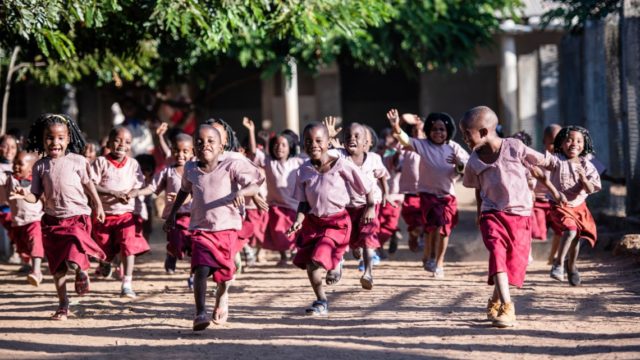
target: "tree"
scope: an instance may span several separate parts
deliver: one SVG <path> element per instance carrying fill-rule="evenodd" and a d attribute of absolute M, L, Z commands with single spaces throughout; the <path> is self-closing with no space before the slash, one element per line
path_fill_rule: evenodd
<path fill-rule="evenodd" d="M 581 32 L 587 21 L 601 19 L 612 13 L 617 13 L 621 10 L 622 4 L 622 0 L 552 0 L 560 5 L 548 11 L 543 15 L 543 24 L 547 25 L 556 20 L 560 21 L 566 29 L 576 32 Z"/>
<path fill-rule="evenodd" d="M 242 1 L 222 0 L 49 0 L 13 0 L 0 3 L 0 47 L 6 54 L 19 46 L 20 64 L 19 79 L 31 78 L 41 83 L 54 85 L 88 80 L 102 84 L 114 81 L 138 81 L 152 88 L 164 83 L 186 81 L 205 89 L 216 68 L 229 61 L 261 69 L 265 75 L 287 70 L 288 58 L 295 58 L 299 66 L 312 72 L 338 59 L 380 71 L 398 67 L 410 74 L 441 68 L 455 70 L 473 63 L 476 47 L 489 45 L 493 35 L 499 28 L 500 17 L 511 17 L 520 4 L 518 0 L 484 0 L 472 1 L 450 0 L 249 0 Z M 10 58 L 3 56 L 2 60 L 5 65 Z"/>

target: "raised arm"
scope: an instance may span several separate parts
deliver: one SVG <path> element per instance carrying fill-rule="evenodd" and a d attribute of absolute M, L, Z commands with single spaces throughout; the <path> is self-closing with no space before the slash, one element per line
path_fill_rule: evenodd
<path fill-rule="evenodd" d="M 387 118 L 392 129 L 394 136 L 400 143 L 402 145 L 409 148 L 411 150 L 415 150 L 411 144 L 410 137 L 404 132 L 400 126 L 401 122 L 400 116 L 397 109 L 392 109 L 387 112 Z"/>
<path fill-rule="evenodd" d="M 255 125 L 253 121 L 249 118 L 247 117 L 243 117 L 242 125 L 248 130 L 249 136 L 249 147 L 248 151 L 251 155 L 255 155 L 257 150 L 257 146 L 255 130 Z"/>
<path fill-rule="evenodd" d="M 166 158 L 171 157 L 171 149 L 166 140 L 165 135 L 168 129 L 168 123 L 163 123 L 158 126 L 153 133 L 154 146 L 159 147 Z"/>
<path fill-rule="evenodd" d="M 296 219 L 292 225 L 287 231 L 288 236 L 300 230 L 301 227 L 306 215 L 311 209 L 311 208 L 308 202 L 304 201 L 300 202 L 297 210 Z"/>

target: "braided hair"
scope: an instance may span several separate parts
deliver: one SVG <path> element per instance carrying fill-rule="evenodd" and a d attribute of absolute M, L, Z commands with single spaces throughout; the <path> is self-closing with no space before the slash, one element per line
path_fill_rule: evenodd
<path fill-rule="evenodd" d="M 237 137 L 235 132 L 231 126 L 221 118 L 215 119 L 217 118 L 211 118 L 206 121 L 206 124 L 211 125 L 217 124 L 222 125 L 227 135 L 227 143 L 224 147 L 224 151 L 231 151 L 235 152 L 239 151 L 240 147 L 240 143 Z"/>
<path fill-rule="evenodd" d="M 514 138 L 522 141 L 526 146 L 530 147 L 532 143 L 532 137 L 528 133 L 523 130 L 524 131 L 520 131 L 512 135 L 511 138 Z"/>
<path fill-rule="evenodd" d="M 445 127 L 447 134 L 445 142 L 448 143 L 454 136 L 456 131 L 456 127 L 453 118 L 449 114 L 442 112 L 437 112 L 433 113 L 430 113 L 427 117 L 424 124 L 424 131 L 427 138 L 430 138 L 430 133 L 436 121 L 442 121 Z"/>
<path fill-rule="evenodd" d="M 60 114 L 44 113 L 38 117 L 31 127 L 28 136 L 26 150 L 38 152 L 40 154 L 45 154 L 46 150 L 44 144 L 44 131 L 53 125 L 60 124 L 66 126 L 68 130 L 69 142 L 65 154 L 70 152 L 81 155 L 86 143 L 81 131 L 78 126 L 68 115 Z"/>
<path fill-rule="evenodd" d="M 580 126 L 572 125 L 568 125 L 570 126 L 563 127 L 556 136 L 554 140 L 554 152 L 562 154 L 562 145 L 566 140 L 569 136 L 570 132 L 574 131 L 579 132 L 583 135 L 584 143 L 583 150 L 579 156 L 585 156 L 589 154 L 595 153 L 593 145 L 592 139 L 589 132 L 586 128 Z"/>

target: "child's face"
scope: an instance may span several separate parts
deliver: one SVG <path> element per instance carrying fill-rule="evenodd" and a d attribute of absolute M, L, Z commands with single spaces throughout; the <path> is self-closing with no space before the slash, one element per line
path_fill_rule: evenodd
<path fill-rule="evenodd" d="M 125 158 L 129 152 L 131 147 L 132 137 L 130 132 L 126 128 L 121 128 L 109 142 L 110 153 L 112 157 L 117 160 L 121 160 Z"/>
<path fill-rule="evenodd" d="M 13 164 L 13 170 L 12 168 L 13 173 L 17 178 L 24 179 L 29 178 L 32 174 L 32 170 L 34 162 L 32 158 L 35 155 L 24 153 L 26 152 L 20 152 L 15 158 Z"/>
<path fill-rule="evenodd" d="M 90 163 L 93 163 L 97 156 L 97 150 L 94 144 L 90 143 L 88 143 L 85 147 L 83 153 L 84 157 L 87 158 Z"/>
<path fill-rule="evenodd" d="M 311 160 L 320 160 L 323 154 L 327 152 L 329 141 L 327 131 L 320 127 L 316 127 L 307 131 L 304 135 L 304 144 L 305 152 L 307 153 Z"/>
<path fill-rule="evenodd" d="M 429 135 L 429 139 L 436 144 L 442 144 L 446 141 L 447 137 L 447 130 L 444 122 L 440 120 L 436 120 L 432 125 Z"/>
<path fill-rule="evenodd" d="M 176 143 L 172 149 L 172 155 L 175 161 L 177 166 L 184 166 L 186 162 L 190 160 L 193 156 L 193 146 L 192 142 L 188 141 L 181 141 Z"/>
<path fill-rule="evenodd" d="M 578 131 L 570 131 L 569 134 L 562 144 L 562 151 L 567 158 L 570 159 L 578 157 L 583 152 L 584 148 L 584 137 L 582 133 Z"/>
<path fill-rule="evenodd" d="M 356 125 L 352 125 L 346 129 L 344 138 L 345 142 L 345 148 L 350 155 L 359 155 L 365 152 L 368 145 L 367 135 L 368 131 L 362 126 Z"/>
<path fill-rule="evenodd" d="M 216 123 L 215 123 L 211 125 L 217 130 L 220 135 L 220 141 L 223 147 L 227 145 L 228 143 L 228 136 L 226 131 L 223 125 Z"/>
<path fill-rule="evenodd" d="M 290 151 L 289 144 L 286 138 L 281 136 L 278 136 L 275 141 L 273 145 L 273 153 L 278 160 L 285 159 L 289 157 Z"/>
<path fill-rule="evenodd" d="M 464 141 L 468 146 L 472 150 L 479 146 L 483 145 L 486 141 L 485 137 L 482 136 L 480 129 L 474 126 L 467 126 L 463 123 L 461 123 L 460 126 Z"/>
<path fill-rule="evenodd" d="M 0 157 L 4 158 L 10 162 L 14 161 L 17 151 L 17 142 L 13 137 L 7 136 L 1 144 L 0 142 Z"/>
<path fill-rule="evenodd" d="M 70 141 L 69 135 L 69 131 L 67 125 L 55 123 L 45 129 L 43 139 L 44 137 L 44 147 L 47 154 L 50 158 L 59 158 L 64 156 Z"/>
<path fill-rule="evenodd" d="M 373 140 L 371 132 L 367 129 L 365 129 L 365 137 L 366 141 L 365 146 L 365 151 L 369 151 L 372 148 L 373 144 Z"/>
<path fill-rule="evenodd" d="M 202 162 L 209 163 L 215 161 L 222 152 L 223 146 L 220 137 L 221 137 L 213 128 L 203 127 L 199 129 L 195 145 L 197 158 Z"/>

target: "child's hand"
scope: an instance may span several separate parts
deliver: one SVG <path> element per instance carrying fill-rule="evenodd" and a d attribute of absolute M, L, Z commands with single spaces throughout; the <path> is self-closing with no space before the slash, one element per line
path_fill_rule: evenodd
<path fill-rule="evenodd" d="M 286 235 L 289 236 L 295 233 L 301 229 L 302 223 L 297 221 L 292 224 L 292 226 L 287 230 Z"/>
<path fill-rule="evenodd" d="M 410 125 L 417 125 L 420 121 L 419 122 L 419 118 L 417 115 L 408 113 L 404 113 L 406 114 L 402 114 L 402 121 Z"/>
<path fill-rule="evenodd" d="M 368 224 L 372 222 L 375 218 L 376 217 L 375 206 L 371 205 L 369 206 L 368 206 L 362 218 L 362 223 L 364 224 Z"/>
<path fill-rule="evenodd" d="M 23 199 L 27 196 L 27 192 L 25 188 L 18 186 L 16 186 L 10 193 L 9 200 L 14 200 Z"/>
<path fill-rule="evenodd" d="M 173 203 L 175 201 L 177 194 L 178 193 L 172 192 L 166 194 L 166 202 L 169 203 Z"/>
<path fill-rule="evenodd" d="M 400 128 L 400 118 L 397 109 L 392 109 L 387 112 L 387 118 L 394 133 L 400 133 L 401 129 Z"/>
<path fill-rule="evenodd" d="M 264 211 L 268 211 L 269 207 L 267 203 L 263 198 L 261 195 L 257 194 L 252 197 L 252 198 L 259 210 Z"/>
<path fill-rule="evenodd" d="M 123 204 L 128 204 L 130 198 L 129 197 L 127 193 L 120 191 L 114 191 L 110 193 L 112 194 L 111 195 L 115 197 L 117 201 Z"/>
<path fill-rule="evenodd" d="M 388 194 L 384 196 L 382 200 L 381 206 L 384 207 L 388 204 L 390 204 L 393 208 L 397 208 L 398 207 L 396 203 L 390 199 L 390 195 Z"/>
<path fill-rule="evenodd" d="M 167 132 L 168 128 L 168 124 L 163 122 L 156 128 L 156 136 L 157 134 L 160 138 L 161 137 Z"/>
<path fill-rule="evenodd" d="M 323 123 L 326 127 L 328 130 L 328 134 L 330 139 L 332 139 L 336 138 L 339 133 L 340 133 L 342 129 L 341 127 L 336 129 L 337 118 L 332 116 L 329 116 L 324 118 Z"/>
<path fill-rule="evenodd" d="M 243 117 L 242 123 L 244 127 L 248 129 L 250 132 L 254 132 L 255 130 L 255 125 L 252 120 L 247 117 Z"/>
<path fill-rule="evenodd" d="M 175 226 L 176 221 L 176 217 L 174 214 L 170 214 L 167 218 L 167 219 L 163 225 L 163 230 L 166 232 L 168 232 L 172 230 Z"/>
<path fill-rule="evenodd" d="M 137 198 L 139 193 L 139 189 L 133 189 L 126 195 L 129 199 L 132 198 Z"/>
<path fill-rule="evenodd" d="M 446 160 L 448 163 L 453 164 L 457 166 L 460 166 L 461 164 L 460 160 L 458 158 L 455 154 L 451 154 Z"/>
<path fill-rule="evenodd" d="M 242 207 L 245 203 L 245 197 L 241 191 L 237 191 L 239 192 L 236 192 L 233 200 L 233 205 L 237 208 L 238 208 Z"/>
<path fill-rule="evenodd" d="M 565 195 L 566 194 L 564 194 L 560 192 L 556 192 L 558 193 L 554 195 L 554 200 L 559 204 L 564 206 L 568 205 L 568 201 Z"/>
<path fill-rule="evenodd" d="M 99 205 L 96 205 L 94 210 L 97 222 L 103 223 L 105 219 L 106 216 L 104 212 L 103 208 L 101 204 L 97 204 Z"/>

